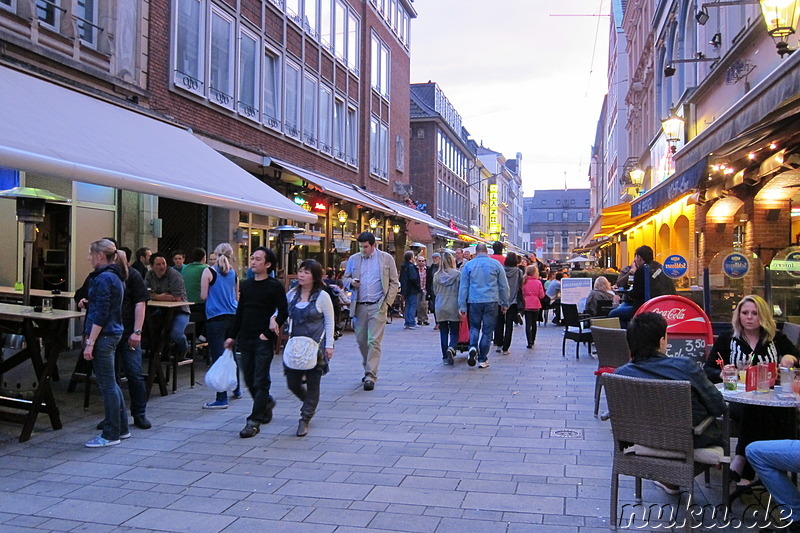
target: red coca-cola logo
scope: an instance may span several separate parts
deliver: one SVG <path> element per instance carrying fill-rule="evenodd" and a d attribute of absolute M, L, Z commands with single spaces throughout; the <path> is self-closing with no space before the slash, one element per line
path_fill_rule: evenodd
<path fill-rule="evenodd" d="M 686 314 L 687 310 L 684 308 L 675 307 L 667 310 L 663 310 L 657 307 L 650 310 L 652 312 L 660 314 L 668 321 L 677 320 L 681 320 L 685 319 Z"/>
<path fill-rule="evenodd" d="M 668 323 L 668 334 L 684 338 L 704 338 L 708 346 L 713 345 L 713 332 L 710 320 L 702 309 L 694 302 L 687 298 L 675 295 L 664 295 L 647 301 L 638 309 L 636 314 L 647 312 L 654 312 L 663 316 Z"/>

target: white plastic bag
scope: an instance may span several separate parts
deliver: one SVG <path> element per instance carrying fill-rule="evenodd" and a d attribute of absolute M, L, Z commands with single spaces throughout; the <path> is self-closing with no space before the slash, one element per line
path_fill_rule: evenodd
<path fill-rule="evenodd" d="M 218 392 L 233 391 L 237 386 L 237 369 L 233 354 L 231 350 L 225 349 L 223 353 L 205 374 L 205 382 L 206 386 Z"/>

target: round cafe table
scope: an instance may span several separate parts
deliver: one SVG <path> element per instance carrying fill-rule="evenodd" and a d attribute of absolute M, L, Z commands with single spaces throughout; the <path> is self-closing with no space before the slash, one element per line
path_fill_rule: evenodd
<path fill-rule="evenodd" d="M 744 383 L 737 383 L 737 391 L 730 391 L 724 390 L 723 384 L 719 382 L 716 386 L 722 394 L 724 399 L 728 402 L 771 407 L 800 407 L 800 396 L 794 394 L 772 389 L 768 392 L 761 393 L 756 391 L 746 392 Z"/>

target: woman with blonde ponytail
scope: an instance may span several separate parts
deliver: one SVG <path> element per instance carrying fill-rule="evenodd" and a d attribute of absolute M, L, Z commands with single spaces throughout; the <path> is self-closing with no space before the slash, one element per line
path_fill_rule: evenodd
<path fill-rule="evenodd" d="M 208 342 L 209 353 L 213 364 L 223 352 L 226 333 L 234 320 L 238 303 L 238 279 L 233 264 L 233 247 L 228 243 L 222 243 L 215 248 L 216 264 L 205 269 L 201 277 L 201 299 L 206 302 L 206 335 Z M 217 392 L 215 401 L 203 404 L 203 409 L 226 409 L 228 405 L 227 391 Z M 233 399 L 241 397 L 239 385 L 233 392 Z"/>
<path fill-rule="evenodd" d="M 115 244 L 106 238 L 91 243 L 88 259 L 94 269 L 91 274 L 87 300 L 92 304 L 88 306 L 84 324 L 85 346 L 83 352 L 84 359 L 92 361 L 97 383 L 103 397 L 105 416 L 101 435 L 86 442 L 85 446 L 91 448 L 107 447 L 119 444 L 120 440 L 130 437 L 127 412 L 122 392 L 116 381 L 115 359 L 114 354 L 124 330 L 122 319 L 122 308 L 124 292 L 124 283 L 128 273 L 127 262 L 124 252 L 118 250 Z"/>

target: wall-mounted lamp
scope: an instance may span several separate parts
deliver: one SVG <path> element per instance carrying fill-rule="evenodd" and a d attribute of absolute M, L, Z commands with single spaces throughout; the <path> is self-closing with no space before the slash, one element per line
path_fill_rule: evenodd
<path fill-rule="evenodd" d="M 662 120 L 662 126 L 666 139 L 670 146 L 670 151 L 674 154 L 677 150 L 676 144 L 683 139 L 685 120 L 673 111 L 666 119 Z"/>
<path fill-rule="evenodd" d="M 343 225 L 347 223 L 349 216 L 347 212 L 343 210 L 340 210 L 337 214 L 337 216 L 339 223 Z"/>
<path fill-rule="evenodd" d="M 401 229 L 401 228 L 400 224 L 394 224 L 392 227 L 392 229 L 395 234 L 399 234 Z"/>
<path fill-rule="evenodd" d="M 760 0 L 761 7 L 762 11 L 769 35 L 775 40 L 777 51 L 781 57 L 790 54 L 795 50 L 788 47 L 788 37 L 796 32 L 800 16 L 800 0 Z"/>
<path fill-rule="evenodd" d="M 708 21 L 710 17 L 709 13 L 706 7 L 703 7 L 696 13 L 695 18 L 698 24 L 705 25 Z"/>
<path fill-rule="evenodd" d="M 380 222 L 378 218 L 374 217 L 370 218 L 368 222 L 369 226 L 373 230 L 377 228 Z"/>
<path fill-rule="evenodd" d="M 629 171 L 629 176 L 632 184 L 638 188 L 642 185 L 645 174 L 645 171 L 639 168 L 634 168 Z"/>
<path fill-rule="evenodd" d="M 235 229 L 233 233 L 233 237 L 234 241 L 238 244 L 243 244 L 245 240 L 245 229 L 240 227 Z"/>

